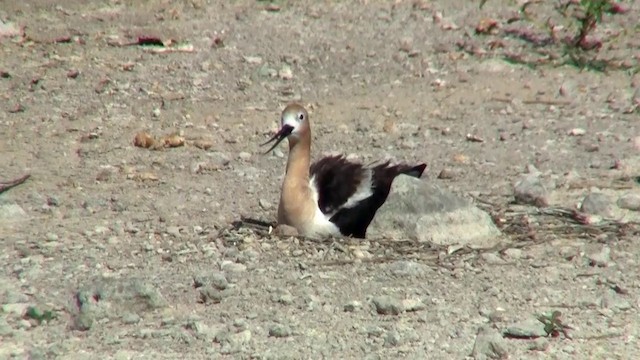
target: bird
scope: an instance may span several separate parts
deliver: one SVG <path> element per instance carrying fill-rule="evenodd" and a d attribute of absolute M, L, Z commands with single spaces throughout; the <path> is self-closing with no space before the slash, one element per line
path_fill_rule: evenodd
<path fill-rule="evenodd" d="M 297 103 L 289 103 L 281 113 L 279 130 L 266 142 L 260 146 L 274 143 L 264 154 L 268 154 L 284 140 L 288 139 L 289 151 L 284 179 L 282 183 L 277 215 L 277 226 L 287 225 L 296 229 L 299 235 L 314 238 L 339 237 L 366 238 L 366 232 L 377 211 L 387 200 L 394 179 L 402 174 L 420 178 L 427 166 L 424 162 L 414 166 L 403 163 L 393 165 L 388 161 L 374 165 L 367 165 L 349 160 L 342 155 L 326 156 L 311 164 L 311 125 L 308 112 L 303 106 Z"/>

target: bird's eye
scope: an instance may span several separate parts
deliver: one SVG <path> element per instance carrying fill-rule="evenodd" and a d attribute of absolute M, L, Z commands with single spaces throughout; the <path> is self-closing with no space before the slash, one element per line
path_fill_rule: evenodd
<path fill-rule="evenodd" d="M 300 121 L 304 120 L 304 114 L 300 113 L 298 116 L 298 117 Z"/>

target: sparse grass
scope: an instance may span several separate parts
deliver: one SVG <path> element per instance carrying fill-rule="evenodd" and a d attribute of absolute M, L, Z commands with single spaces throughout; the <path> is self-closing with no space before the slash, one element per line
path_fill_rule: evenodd
<path fill-rule="evenodd" d="M 557 337 L 562 333 L 566 338 L 571 339 L 567 331 L 568 330 L 573 329 L 569 326 L 564 324 L 560 317 L 562 315 L 560 311 L 552 311 L 554 312 L 537 315 L 537 319 L 544 324 L 544 329 L 547 335 L 548 336 Z"/>
<path fill-rule="evenodd" d="M 509 29 L 506 34 L 523 40 L 533 45 L 538 49 L 545 49 L 540 51 L 540 55 L 546 56 L 554 46 L 561 46 L 556 49 L 557 55 L 544 60 L 532 61 L 523 57 L 517 61 L 536 67 L 542 64 L 571 65 L 582 69 L 603 72 L 610 70 L 629 70 L 637 67 L 632 66 L 617 59 L 603 59 L 598 57 L 599 51 L 605 42 L 613 41 L 616 35 L 611 35 L 607 38 L 602 40 L 595 37 L 594 33 L 603 20 L 604 14 L 624 14 L 628 9 L 614 0 L 568 0 L 540 1 L 530 0 L 525 2 L 517 9 L 518 16 L 506 22 L 510 24 L 521 21 L 534 25 L 532 29 Z M 553 8 L 551 13 L 560 16 L 560 23 L 555 22 L 549 14 L 549 7 Z M 481 9 L 489 0 L 480 0 Z M 535 29 L 542 30 L 542 33 L 534 33 Z M 513 55 L 507 60 L 514 62 Z M 563 18 L 569 22 L 564 23 Z"/>

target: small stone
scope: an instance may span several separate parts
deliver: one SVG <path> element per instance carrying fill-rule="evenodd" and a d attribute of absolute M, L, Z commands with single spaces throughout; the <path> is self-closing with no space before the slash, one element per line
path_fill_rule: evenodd
<path fill-rule="evenodd" d="M 629 310 L 633 308 L 630 302 L 626 299 L 622 297 L 613 290 L 609 290 L 601 299 L 600 304 L 603 308 L 607 309 L 611 309 L 616 312 L 625 311 Z"/>
<path fill-rule="evenodd" d="M 21 317 L 26 313 L 27 309 L 31 306 L 29 303 L 7 303 L 2 306 L 2 311 L 5 313 L 13 314 L 19 316 L 17 317 Z"/>
<path fill-rule="evenodd" d="M 265 199 L 261 199 L 263 198 L 259 199 L 259 206 L 264 210 L 269 210 L 272 208 L 272 204 L 270 202 Z"/>
<path fill-rule="evenodd" d="M 385 336 L 384 341 L 385 346 L 397 346 L 401 344 L 401 336 L 398 331 L 392 330 L 388 332 L 387 332 Z"/>
<path fill-rule="evenodd" d="M 286 289 L 278 289 L 272 294 L 271 299 L 274 303 L 275 302 L 285 305 L 289 305 L 293 304 L 294 300 L 294 298 L 292 294 Z"/>
<path fill-rule="evenodd" d="M 220 268 L 224 271 L 228 273 L 240 273 L 246 271 L 247 267 L 243 264 L 229 261 L 225 261 Z"/>
<path fill-rule="evenodd" d="M 251 159 L 251 154 L 247 152 L 240 152 L 238 155 L 239 159 L 243 161 L 247 161 Z"/>
<path fill-rule="evenodd" d="M 472 354 L 473 358 L 477 360 L 500 359 L 505 359 L 508 357 L 507 344 L 502 335 L 490 327 L 485 325 L 479 328 L 476 336 Z"/>
<path fill-rule="evenodd" d="M 229 285 L 227 280 L 225 276 L 222 272 L 214 272 L 210 274 L 202 274 L 194 276 L 193 281 L 196 288 L 209 285 L 214 287 L 214 288 L 219 290 L 223 290 L 227 289 Z"/>
<path fill-rule="evenodd" d="M 545 332 L 543 323 L 536 319 L 529 319 L 511 325 L 506 328 L 503 332 L 504 335 L 517 338 L 529 338 L 546 337 L 547 333 Z"/>
<path fill-rule="evenodd" d="M 483 253 L 482 253 L 480 257 L 488 264 L 493 265 L 501 265 L 505 264 L 505 260 L 495 253 L 487 252 Z"/>
<path fill-rule="evenodd" d="M 520 179 L 514 186 L 514 196 L 517 203 L 533 205 L 539 207 L 543 207 L 548 206 L 549 203 L 547 190 L 546 189 L 537 175 L 529 174 Z"/>
<path fill-rule="evenodd" d="M 59 238 L 57 234 L 49 232 L 49 233 L 46 234 L 46 237 L 47 241 L 52 242 L 58 241 Z"/>
<path fill-rule="evenodd" d="M 354 300 L 355 301 L 351 301 L 346 304 L 345 304 L 343 308 L 345 312 L 353 312 L 361 308 L 362 307 L 362 303 Z"/>
<path fill-rule="evenodd" d="M 372 299 L 372 301 L 377 313 L 383 315 L 398 315 L 403 312 L 403 306 L 401 301 L 397 299 L 393 298 L 389 296 L 379 296 Z"/>
<path fill-rule="evenodd" d="M 291 80 L 293 77 L 293 73 L 291 67 L 285 64 L 285 65 L 281 66 L 283 67 L 278 71 L 278 75 L 281 79 L 286 80 Z"/>
<path fill-rule="evenodd" d="M 548 339 L 546 338 L 541 338 L 543 337 L 535 339 L 533 341 L 529 343 L 528 349 L 532 351 L 546 351 L 549 347 L 550 344 Z"/>
<path fill-rule="evenodd" d="M 445 169 L 442 169 L 437 178 L 440 179 L 447 179 L 447 180 L 456 178 L 455 177 L 455 175 L 454 171 L 448 168 L 443 168 Z"/>
<path fill-rule="evenodd" d="M 200 302 L 204 304 L 216 304 L 220 303 L 225 296 L 225 293 L 211 286 L 205 286 L 200 289 Z"/>
<path fill-rule="evenodd" d="M 161 115 L 161 111 L 160 108 L 154 108 L 152 111 L 152 117 L 157 118 Z"/>
<path fill-rule="evenodd" d="M 402 310 L 408 312 L 410 312 L 422 310 L 426 308 L 425 304 L 419 299 L 405 299 L 401 301 Z"/>
<path fill-rule="evenodd" d="M 7 338 L 13 335 L 14 331 L 10 325 L 8 323 L 4 317 L 0 317 L 0 337 L 5 337 Z"/>
<path fill-rule="evenodd" d="M 520 249 L 515 248 L 511 248 L 506 250 L 505 249 L 504 254 L 508 257 L 514 259 L 518 259 L 522 258 L 523 254 L 523 251 Z"/>
<path fill-rule="evenodd" d="M 611 202 L 608 196 L 602 193 L 598 192 L 592 192 L 585 197 L 582 202 L 580 206 L 580 210 L 588 214 L 598 215 L 608 217 L 612 217 L 612 211 Z"/>
<path fill-rule="evenodd" d="M 130 312 L 126 312 L 122 315 L 121 319 L 123 323 L 129 325 L 136 324 L 140 322 L 141 318 L 138 314 Z"/>
<path fill-rule="evenodd" d="M 586 130 L 581 128 L 575 128 L 568 131 L 568 135 L 573 136 L 582 136 L 586 134 Z"/>
<path fill-rule="evenodd" d="M 617 206 L 620 208 L 635 211 L 640 211 L 640 194 L 626 194 L 622 196 L 617 200 Z"/>
<path fill-rule="evenodd" d="M 177 238 L 181 237 L 180 228 L 177 226 L 168 226 L 166 229 L 166 233 L 173 236 Z"/>
<path fill-rule="evenodd" d="M 405 37 L 401 39 L 400 38 L 399 49 L 404 52 L 409 53 L 412 51 L 413 47 L 413 39 L 410 37 Z"/>
<path fill-rule="evenodd" d="M 607 267 L 610 262 L 610 255 L 611 251 L 608 246 L 603 246 L 601 250 L 592 254 L 588 255 L 589 265 L 595 267 Z"/>
<path fill-rule="evenodd" d="M 429 268 L 426 266 L 417 262 L 408 260 L 400 260 L 394 262 L 390 264 L 389 268 L 391 272 L 394 276 L 401 277 L 421 277 L 426 276 L 429 272 Z"/>
<path fill-rule="evenodd" d="M 269 336 L 278 338 L 282 338 L 291 336 L 293 333 L 290 327 L 286 325 L 278 324 L 277 324 L 270 327 L 269 332 Z"/>
<path fill-rule="evenodd" d="M 293 227 L 288 225 L 280 224 L 274 229 L 274 233 L 275 235 L 285 237 L 298 236 L 299 234 L 296 228 Z"/>

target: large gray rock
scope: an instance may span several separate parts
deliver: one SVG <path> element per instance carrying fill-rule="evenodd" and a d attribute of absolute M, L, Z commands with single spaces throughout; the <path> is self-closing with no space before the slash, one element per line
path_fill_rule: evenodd
<path fill-rule="evenodd" d="M 402 175 L 396 178 L 393 184 L 390 195 L 385 203 L 378 211 L 367 232 L 367 238 L 378 238 L 409 239 L 424 242 L 429 242 L 440 245 L 465 245 L 477 248 L 483 248 L 490 247 L 498 243 L 501 238 L 501 233 L 497 228 L 488 214 L 475 206 L 468 200 L 447 191 L 428 181 Z"/>

